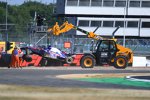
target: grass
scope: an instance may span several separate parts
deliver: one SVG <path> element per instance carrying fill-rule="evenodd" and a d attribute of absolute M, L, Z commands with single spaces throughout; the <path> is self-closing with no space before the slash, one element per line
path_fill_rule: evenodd
<path fill-rule="evenodd" d="M 112 77 L 114 78 L 80 78 L 75 80 L 78 80 L 90 82 L 103 83 L 119 84 L 122 85 L 134 86 L 143 87 L 150 87 L 150 82 L 135 81 L 128 80 L 124 78 Z"/>
<path fill-rule="evenodd" d="M 0 100 L 142 100 L 150 100 L 150 91 L 146 90 L 129 90 L 111 89 L 105 89 L 87 88 L 67 88 L 49 87 L 43 87 L 29 86 L 25 86 L 7 85 L 0 85 Z"/>

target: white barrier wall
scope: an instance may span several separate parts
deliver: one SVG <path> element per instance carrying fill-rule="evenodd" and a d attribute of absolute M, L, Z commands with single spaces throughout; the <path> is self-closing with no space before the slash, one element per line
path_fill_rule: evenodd
<path fill-rule="evenodd" d="M 146 67 L 150 66 L 150 60 L 147 60 L 146 57 L 134 56 L 133 59 L 133 67 Z"/>

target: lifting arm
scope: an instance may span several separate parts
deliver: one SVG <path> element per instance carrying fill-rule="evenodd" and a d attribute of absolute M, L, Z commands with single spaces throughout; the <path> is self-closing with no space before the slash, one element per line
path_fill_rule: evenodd
<path fill-rule="evenodd" d="M 67 21 L 64 23 L 60 26 L 59 26 L 57 21 L 56 24 L 51 28 L 46 31 L 51 32 L 53 33 L 51 34 L 57 35 L 57 36 L 65 32 L 67 32 L 72 29 L 78 30 L 79 31 L 87 35 L 89 37 L 87 38 L 92 38 L 96 40 L 100 40 L 99 39 L 103 40 L 103 38 L 102 37 L 97 35 L 93 32 L 88 32 L 80 28 L 73 25 L 74 24 L 68 23 Z"/>

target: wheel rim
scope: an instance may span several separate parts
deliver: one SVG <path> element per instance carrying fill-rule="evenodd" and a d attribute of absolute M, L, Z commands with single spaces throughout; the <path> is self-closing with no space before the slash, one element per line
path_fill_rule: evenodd
<path fill-rule="evenodd" d="M 123 58 L 119 58 L 117 61 L 117 65 L 120 67 L 123 67 L 125 64 L 125 60 Z"/>
<path fill-rule="evenodd" d="M 84 65 L 87 67 L 91 67 L 92 65 L 92 59 L 88 58 L 87 57 L 84 61 Z"/>

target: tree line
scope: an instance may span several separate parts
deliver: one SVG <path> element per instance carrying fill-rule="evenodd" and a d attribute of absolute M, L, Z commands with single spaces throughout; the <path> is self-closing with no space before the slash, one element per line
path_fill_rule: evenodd
<path fill-rule="evenodd" d="M 45 23 L 49 26 L 55 25 L 53 24 L 57 21 L 58 21 L 56 17 L 53 14 L 53 12 L 55 4 L 44 4 L 40 2 L 32 1 L 27 1 L 29 2 L 25 2 L 21 5 L 7 5 L 8 10 L 7 11 L 7 23 L 13 25 L 8 25 L 8 31 L 9 37 L 10 39 L 17 38 L 23 38 L 27 36 L 28 28 L 28 24 L 32 22 L 33 21 L 35 16 L 35 11 L 38 15 L 39 14 L 46 18 Z M 0 29 L 4 29 L 7 27 L 4 25 L 6 22 L 6 2 L 0 2 Z M 0 30 L 0 34 L 5 35 L 5 31 L 4 30 Z"/>

